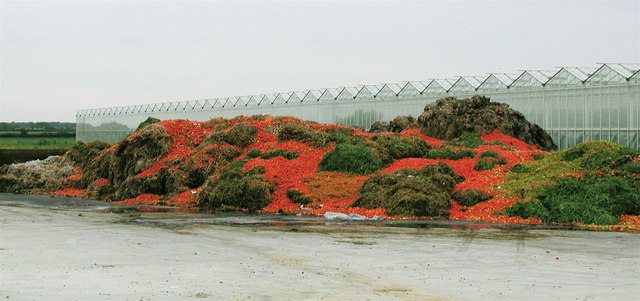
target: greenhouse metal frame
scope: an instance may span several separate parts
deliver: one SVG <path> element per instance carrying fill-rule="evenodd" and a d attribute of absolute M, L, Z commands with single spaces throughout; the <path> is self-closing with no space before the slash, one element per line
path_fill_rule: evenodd
<path fill-rule="evenodd" d="M 184 119 L 204 121 L 217 117 L 231 118 L 240 115 L 268 114 L 273 115 L 288 115 L 311 121 L 369 128 L 374 121 L 388 121 L 400 115 L 420 115 L 427 104 L 445 97 L 465 98 L 475 95 L 484 95 L 495 101 L 509 104 L 512 108 L 523 113 L 530 122 L 538 124 L 548 132 L 561 149 L 586 141 L 597 140 L 607 140 L 640 149 L 640 64 L 605 63 L 595 67 L 561 67 L 554 70 L 525 70 L 517 74 L 493 73 L 480 77 L 474 76 L 370 85 L 246 96 L 172 102 L 82 110 L 78 111 L 76 116 L 78 141 L 102 140 L 108 142 L 116 142 L 131 134 L 140 123 L 149 117 L 162 119 Z"/>

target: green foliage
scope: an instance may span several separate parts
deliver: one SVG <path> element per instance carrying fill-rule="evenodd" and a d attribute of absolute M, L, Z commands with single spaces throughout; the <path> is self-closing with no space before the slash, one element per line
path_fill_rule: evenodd
<path fill-rule="evenodd" d="M 581 157 L 585 154 L 585 152 L 584 148 L 580 147 L 570 147 L 572 148 L 567 149 L 563 152 L 562 153 L 562 160 L 565 161 L 570 162 L 575 160 Z"/>
<path fill-rule="evenodd" d="M 32 130 L 37 129 L 36 133 L 43 133 L 62 132 L 75 132 L 75 128 L 76 126 L 75 122 L 0 122 L 0 132 L 20 133 L 19 132 L 20 129 L 30 129 Z"/>
<path fill-rule="evenodd" d="M 301 142 L 308 143 L 316 147 L 326 147 L 329 143 L 334 141 L 335 136 L 325 132 L 319 131 L 313 128 L 308 125 L 296 123 L 285 123 L 282 127 L 278 133 L 278 140 L 281 141 L 293 140 Z"/>
<path fill-rule="evenodd" d="M 475 152 L 468 150 L 463 150 L 452 148 L 436 148 L 438 149 L 433 149 L 427 152 L 424 157 L 430 159 L 442 159 L 459 160 L 465 158 L 471 158 L 476 156 Z"/>
<path fill-rule="evenodd" d="M 319 165 L 320 170 L 325 171 L 336 171 L 362 174 L 364 175 L 369 174 L 383 167 L 380 159 L 374 155 L 373 151 L 368 147 L 360 145 L 344 144 L 339 144 L 331 151 L 326 153 L 322 159 Z"/>
<path fill-rule="evenodd" d="M 290 190 L 289 189 L 286 193 L 287 197 L 294 203 L 302 204 L 304 205 L 308 204 L 312 202 L 311 198 L 306 196 L 299 191 L 294 189 Z"/>
<path fill-rule="evenodd" d="M 339 132 L 334 132 L 336 133 L 332 133 L 332 140 L 334 140 L 337 144 L 348 143 L 353 143 L 357 142 L 353 140 L 348 136 L 343 133 Z"/>
<path fill-rule="evenodd" d="M 547 187 L 536 196 L 540 201 L 533 201 L 522 204 L 517 204 L 507 209 L 506 213 L 512 216 L 521 216 L 526 218 L 534 216 L 539 217 L 544 223 L 569 223 L 576 222 L 590 224 L 600 224 L 607 225 L 617 223 L 617 217 L 622 214 L 635 215 L 640 214 L 640 187 L 634 182 L 611 176 L 587 176 L 583 178 L 568 178 L 560 179 L 557 183 Z"/>
<path fill-rule="evenodd" d="M 291 160 L 299 157 L 299 153 L 295 151 L 287 151 L 279 149 L 264 153 L 263 153 L 259 156 L 263 159 L 268 159 L 273 158 L 279 156 L 281 156 L 287 159 Z"/>
<path fill-rule="evenodd" d="M 452 197 L 459 205 L 466 206 L 472 206 L 478 203 L 486 201 L 494 197 L 490 195 L 485 193 L 478 189 L 469 189 L 457 191 L 453 193 Z"/>
<path fill-rule="evenodd" d="M 210 179 L 205 184 L 203 189 L 199 195 L 200 206 L 206 209 L 212 210 L 225 209 L 245 209 L 251 211 L 259 210 L 271 203 L 271 194 L 275 189 L 275 185 L 260 175 L 260 173 L 264 173 L 264 168 L 255 168 L 249 171 L 243 171 L 236 167 L 237 165 L 227 169 L 218 176 Z"/>
<path fill-rule="evenodd" d="M 73 160 L 81 165 L 88 164 L 98 155 L 100 151 L 109 147 L 110 147 L 110 144 L 97 140 L 87 143 L 77 142 L 71 149 L 67 156 Z"/>
<path fill-rule="evenodd" d="M 403 169 L 391 174 L 377 173 L 368 178 L 360 189 L 360 196 L 352 206 L 370 209 L 377 208 L 384 208 L 388 214 L 411 217 L 416 216 L 446 217 L 451 206 L 451 192 L 456 184 L 464 180 L 462 176 L 455 174 L 451 167 L 443 163 L 439 163 L 419 169 Z"/>
<path fill-rule="evenodd" d="M 640 151 L 628 148 L 616 143 L 601 141 L 592 141 L 579 144 L 561 152 L 561 157 L 563 161 L 574 163 L 587 170 L 593 171 L 613 167 L 628 162 L 634 157 L 640 156 Z"/>
<path fill-rule="evenodd" d="M 508 162 L 503 158 L 499 158 L 497 159 L 493 157 L 480 157 L 477 161 L 476 165 L 474 166 L 474 170 L 481 171 L 493 169 L 496 165 L 504 165 Z"/>
<path fill-rule="evenodd" d="M 618 169 L 631 173 L 640 174 L 640 161 L 635 161 L 637 162 L 631 162 L 623 165 Z"/>
<path fill-rule="evenodd" d="M 485 144 L 484 140 L 480 136 L 478 133 L 463 133 L 462 135 L 449 141 L 445 142 L 445 145 L 460 147 L 469 148 L 473 149 Z"/>
<path fill-rule="evenodd" d="M 532 159 L 533 159 L 537 161 L 538 160 L 542 160 L 545 156 L 546 155 L 538 154 L 533 154 L 531 155 Z"/>
<path fill-rule="evenodd" d="M 261 156 L 262 152 L 259 149 L 255 148 L 253 149 L 252 149 L 247 153 L 247 157 L 251 158 L 255 158 Z"/>
<path fill-rule="evenodd" d="M 485 151 L 480 154 L 479 158 L 499 158 L 499 156 L 498 152 L 491 150 L 487 150 L 489 151 Z"/>
<path fill-rule="evenodd" d="M 505 213 L 511 216 L 519 216 L 526 219 L 534 217 L 537 217 L 544 221 L 545 220 L 549 220 L 549 213 L 547 209 L 538 201 L 531 201 L 527 202 L 519 202 L 505 209 Z"/>
<path fill-rule="evenodd" d="M 615 169 L 619 169 L 624 170 L 628 164 L 640 151 L 631 149 L 615 143 L 603 141 L 592 141 L 579 144 L 575 146 L 562 151 L 551 153 L 545 156 L 541 155 L 531 155 L 537 161 L 527 162 L 519 165 L 521 167 L 514 167 L 507 177 L 506 181 L 501 186 L 508 191 L 526 199 L 531 199 L 539 193 L 547 186 L 559 180 L 569 173 L 586 172 L 600 170 L 609 172 Z"/>
<path fill-rule="evenodd" d="M 202 145 L 226 143 L 243 148 L 244 148 L 253 143 L 255 137 L 258 133 L 256 126 L 241 122 L 235 125 L 228 130 L 215 132 L 206 137 L 202 143 Z M 219 125 L 218 121 L 223 122 L 218 119 L 213 119 L 209 121 L 209 126 L 215 128 Z"/>
<path fill-rule="evenodd" d="M 0 138 L 0 149 L 69 149 L 73 147 L 76 143 L 75 138 L 71 137 L 55 138 L 35 138 L 30 135 L 28 137 Z"/>
<path fill-rule="evenodd" d="M 227 168 L 222 170 L 221 169 L 221 174 L 231 173 L 236 171 L 239 170 L 244 167 L 244 166 L 248 161 L 249 160 L 245 158 L 245 159 L 238 160 L 231 162 Z"/>
<path fill-rule="evenodd" d="M 245 123 L 238 123 L 225 133 L 224 141 L 232 145 L 244 148 L 254 142 L 254 139 L 258 132 L 257 128 L 255 126 Z"/>
<path fill-rule="evenodd" d="M 530 169 L 524 165 L 521 164 L 517 164 L 512 166 L 511 171 L 515 173 L 526 173 L 530 172 Z"/>
<path fill-rule="evenodd" d="M 627 156 L 631 158 L 636 157 L 640 157 L 640 150 L 638 149 L 634 149 L 627 147 L 623 146 L 619 151 L 619 155 L 622 156 Z"/>
<path fill-rule="evenodd" d="M 110 147 L 112 145 L 108 143 L 99 140 L 95 140 L 88 143 L 87 144 L 88 147 L 94 149 L 98 150 L 102 150 Z"/>
<path fill-rule="evenodd" d="M 24 137 L 33 138 L 64 138 L 62 137 L 71 138 L 75 138 L 76 135 L 74 131 L 56 130 L 58 131 L 38 131 L 28 132 L 24 136 L 20 131 L 16 131 L 0 132 L 0 138 L 19 138 Z M 49 140 L 51 139 L 44 139 Z"/>
<path fill-rule="evenodd" d="M 390 135 L 378 135 L 373 138 L 373 140 L 387 150 L 392 159 L 413 158 L 419 158 L 424 156 L 429 151 L 430 147 L 424 140 L 414 137 L 403 138 Z"/>
<path fill-rule="evenodd" d="M 156 123 L 161 121 L 162 120 L 152 117 L 148 117 L 146 120 L 139 124 L 140 125 L 136 128 L 136 132 L 137 131 L 147 126 L 148 125 Z"/>

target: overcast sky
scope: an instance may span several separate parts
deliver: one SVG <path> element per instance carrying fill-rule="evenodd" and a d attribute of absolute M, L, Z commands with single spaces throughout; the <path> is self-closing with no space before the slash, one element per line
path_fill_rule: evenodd
<path fill-rule="evenodd" d="M 0 121 L 75 121 L 76 110 L 90 108 L 243 95 L 436 78 L 447 78 L 459 75 L 481 75 L 492 72 L 516 72 L 523 69 L 551 69 L 557 66 L 594 66 L 599 62 L 640 63 L 640 1 L 573 1 L 373 2 L 303 2 L 125 1 L 64 2 L 0 1 Z"/>

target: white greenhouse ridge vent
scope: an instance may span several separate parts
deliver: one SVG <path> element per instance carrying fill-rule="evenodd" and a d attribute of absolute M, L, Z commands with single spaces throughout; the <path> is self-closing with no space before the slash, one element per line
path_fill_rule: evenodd
<path fill-rule="evenodd" d="M 464 76 L 448 79 L 432 79 L 424 81 L 413 81 L 385 84 L 310 90 L 257 95 L 171 102 L 80 110 L 76 113 L 76 117 L 100 116 L 138 114 L 158 112 L 205 110 L 213 110 L 217 108 L 273 105 L 293 103 L 311 103 L 335 101 L 347 101 L 413 98 L 424 96 L 449 95 L 468 94 L 478 92 L 496 92 L 502 90 L 558 88 L 581 86 L 595 86 L 625 84 L 631 82 L 640 83 L 640 64 L 622 63 L 602 63 L 595 67 L 559 67 L 554 70 L 522 70 L 520 74 L 498 73 L 491 73 L 485 76 Z"/>

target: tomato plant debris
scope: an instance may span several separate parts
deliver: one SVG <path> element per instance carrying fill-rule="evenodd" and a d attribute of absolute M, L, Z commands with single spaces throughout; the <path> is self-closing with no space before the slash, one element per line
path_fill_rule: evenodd
<path fill-rule="evenodd" d="M 169 206 L 207 210 L 238 210 L 270 214 L 298 214 L 321 215 L 329 212 L 395 219 L 420 218 L 444 218 L 454 220 L 518 224 L 569 223 L 585 229 L 640 232 L 640 217 L 632 210 L 622 209 L 610 212 L 605 219 L 579 219 L 549 218 L 550 214 L 565 215 L 550 205 L 541 210 L 535 203 L 543 199 L 549 204 L 558 190 L 551 189 L 570 180 L 573 186 L 597 184 L 591 193 L 610 200 L 609 207 L 620 205 L 622 201 L 608 195 L 611 185 L 629 187 L 624 203 L 638 198 L 633 187 L 640 187 L 640 152 L 609 142 L 587 142 L 559 152 L 547 152 L 539 148 L 553 149 L 553 142 L 514 111 L 480 98 L 455 102 L 449 99 L 437 106 L 459 110 L 469 110 L 467 117 L 482 113 L 483 126 L 495 120 L 496 126 L 465 128 L 471 124 L 427 130 L 424 125 L 434 126 L 433 120 L 449 120 L 430 107 L 417 121 L 407 117 L 396 119 L 388 132 L 370 133 L 358 128 L 304 121 L 290 116 L 240 116 L 230 119 L 216 118 L 206 122 L 183 120 L 149 120 L 137 131 L 121 142 L 110 146 L 100 142 L 80 143 L 62 157 L 0 167 L 0 191 L 23 193 L 43 193 L 99 199 L 129 205 Z M 508 121 L 512 127 L 506 130 L 498 126 Z M 426 136 L 433 131 L 445 140 Z M 448 137 L 447 131 L 455 131 L 455 137 Z M 581 197 L 574 197 L 573 203 L 580 202 Z M 594 176 L 608 181 L 593 181 Z M 518 125 L 531 130 L 519 130 Z M 506 133 L 516 133 L 516 139 Z"/>

